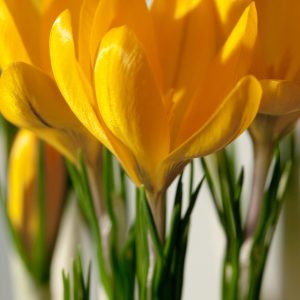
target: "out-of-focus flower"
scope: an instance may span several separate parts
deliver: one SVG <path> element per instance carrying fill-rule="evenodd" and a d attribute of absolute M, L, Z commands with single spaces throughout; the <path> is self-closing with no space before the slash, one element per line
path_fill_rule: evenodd
<path fill-rule="evenodd" d="M 42 263 L 41 261 L 37 262 L 37 248 L 45 252 L 43 254 L 46 259 L 45 264 L 46 269 L 51 257 L 57 234 L 58 228 L 61 218 L 66 190 L 66 172 L 62 156 L 51 147 L 45 144 L 43 148 L 40 147 L 40 142 L 35 135 L 30 132 L 25 130 L 20 130 L 16 137 L 12 149 L 9 163 L 8 174 L 8 216 L 13 229 L 19 237 L 21 244 L 33 270 L 35 263 Z M 42 164 L 43 173 L 40 177 L 40 164 Z M 39 238 L 44 235 L 43 241 Z M 43 186 L 43 192 L 39 187 Z"/>
<path fill-rule="evenodd" d="M 79 40 L 73 30 L 71 13 L 65 10 L 53 24 L 50 40 L 50 54 L 54 76 L 62 94 L 78 119 L 108 148 L 117 156 L 136 184 L 144 184 L 149 194 L 155 197 L 167 187 L 174 178 L 193 157 L 206 155 L 227 145 L 249 126 L 256 114 L 260 102 L 261 90 L 259 83 L 252 76 L 245 76 L 250 66 L 252 50 L 256 40 L 256 13 L 255 4 L 251 1 L 219 1 L 215 0 L 187 1 L 155 0 L 149 11 L 144 0 L 104 0 L 98 1 L 86 0 L 82 15 Z M 249 4 L 244 10 L 242 6 L 245 2 Z"/>
<path fill-rule="evenodd" d="M 263 94 L 259 113 L 251 129 L 252 134 L 255 140 L 263 142 L 273 142 L 291 131 L 300 115 L 300 43 L 297 37 L 300 33 L 300 2 L 292 0 L 280 1 L 282 0 L 255 0 L 258 16 L 258 35 L 253 64 L 251 72 L 260 80 L 263 90 Z"/>
<path fill-rule="evenodd" d="M 75 163 L 79 150 L 83 151 L 87 160 L 91 165 L 95 163 L 99 149 L 99 144 L 85 128 L 79 122 L 66 103 L 52 78 L 49 53 L 49 36 L 51 27 L 55 19 L 66 7 L 72 12 L 74 29 L 77 33 L 80 10 L 83 1 L 65 0 L 50 0 L 44 1 L 22 0 L 0 0 L 0 67 L 2 71 L 0 87 L 0 112 L 10 121 L 19 127 L 27 128 L 33 131 L 40 137 L 52 145 Z"/>

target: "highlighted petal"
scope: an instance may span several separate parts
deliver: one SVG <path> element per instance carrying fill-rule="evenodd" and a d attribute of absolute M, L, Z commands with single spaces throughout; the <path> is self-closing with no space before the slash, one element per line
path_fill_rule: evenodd
<path fill-rule="evenodd" d="M 181 131 L 176 143 L 177 145 L 181 143 L 191 136 L 206 123 L 208 119 L 218 108 L 236 84 L 240 78 L 246 75 L 250 67 L 252 55 L 252 51 L 255 43 L 257 30 L 257 22 L 255 5 L 252 3 L 246 9 L 221 50 L 212 63 L 209 69 L 209 73 L 198 91 L 198 96 L 193 98 L 187 110 L 182 126 Z"/>
<path fill-rule="evenodd" d="M 262 80 L 261 83 L 263 91 L 263 94 L 260 109 L 260 113 L 274 115 L 281 115 L 290 113 L 300 111 L 300 86 L 294 83 L 289 81 L 271 80 Z"/>
<path fill-rule="evenodd" d="M 161 96 L 157 87 L 146 56 L 142 46 L 133 32 L 126 27 L 120 27 L 111 30 L 106 34 L 102 41 L 97 60 L 95 71 L 95 85 L 99 109 L 106 124 L 113 134 L 119 138 L 130 150 L 136 158 L 138 171 L 145 184 L 152 184 L 154 180 L 157 180 L 154 167 L 165 156 L 169 149 L 169 139 L 167 117 L 162 101 Z M 152 178 L 144 178 L 149 175 Z"/>
<path fill-rule="evenodd" d="M 232 1 L 216 0 L 212 0 L 214 1 L 221 25 L 223 33 L 226 36 L 230 33 L 236 23 L 244 10 L 250 3 L 251 2 L 255 2 L 251 0 L 236 0 Z"/>
<path fill-rule="evenodd" d="M 177 164 L 181 162 L 190 160 L 191 158 L 208 155 L 224 147 L 242 133 L 252 122 L 259 108 L 262 91 L 259 83 L 253 76 L 246 76 L 236 86 L 216 112 L 194 135 L 181 145 L 175 149 L 171 155 L 166 159 L 165 163 L 166 167 L 170 164 Z"/>
<path fill-rule="evenodd" d="M 101 0 L 95 14 L 91 37 L 91 56 L 94 62 L 96 59 L 100 44 L 103 37 L 111 28 L 125 25 L 129 27 L 137 36 L 139 40 L 142 44 L 151 64 L 151 66 L 158 77 L 161 77 L 158 61 L 156 45 L 153 26 L 150 14 L 146 5 L 146 0 Z"/>
<path fill-rule="evenodd" d="M 66 101 L 69 105 L 71 109 L 84 126 L 85 126 L 103 143 L 110 148 L 110 144 L 106 137 L 93 106 L 94 102 L 95 102 L 91 85 L 82 70 L 76 59 L 75 49 L 73 37 L 70 13 L 66 10 L 56 20 L 52 28 L 50 39 L 50 51 L 53 73 L 59 88 Z"/>
<path fill-rule="evenodd" d="M 138 184 L 140 183 L 132 167 L 133 165 L 130 161 L 133 159 L 131 154 L 127 148 L 115 137 L 109 132 L 98 113 L 91 85 L 82 70 L 76 59 L 70 15 L 68 11 L 64 11 L 55 22 L 52 29 L 50 39 L 50 49 L 52 68 L 58 86 L 63 96 L 73 112 L 80 121 L 94 136 L 117 156 L 123 163 L 125 168 L 133 180 Z"/>
<path fill-rule="evenodd" d="M 93 145 L 88 143 L 93 139 L 84 129 L 70 110 L 66 104 L 55 84 L 52 79 L 37 69 L 29 65 L 22 63 L 17 63 L 12 65 L 7 69 L 3 73 L 0 80 L 0 92 L 1 112 L 8 120 L 20 127 L 23 127 L 31 130 L 52 145 L 71 160 L 76 161 L 78 152 L 81 148 L 89 156 L 93 150 L 88 148 Z"/>

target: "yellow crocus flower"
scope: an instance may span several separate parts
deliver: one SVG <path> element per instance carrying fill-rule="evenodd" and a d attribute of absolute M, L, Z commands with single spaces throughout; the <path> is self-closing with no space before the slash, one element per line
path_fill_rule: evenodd
<path fill-rule="evenodd" d="M 175 177 L 192 158 L 209 154 L 227 145 L 247 128 L 255 116 L 259 106 L 262 88 L 256 79 L 246 75 L 250 66 L 252 50 L 256 39 L 256 9 L 253 1 L 241 1 L 248 4 L 244 10 L 240 1 L 208 0 L 196 1 L 172 0 L 155 0 L 149 11 L 144 0 L 104 0 L 98 1 L 85 0 L 86 16 L 81 38 L 77 39 L 72 26 L 73 14 L 66 10 L 58 17 L 52 28 L 50 39 L 50 52 L 53 74 L 62 94 L 74 113 L 87 129 L 118 157 L 128 173 L 137 185 L 144 184 L 150 198 L 159 197 Z"/>
<path fill-rule="evenodd" d="M 24 248 L 30 260 L 34 259 L 34 248 L 36 244 L 40 227 L 38 196 L 39 173 L 38 169 L 39 157 L 39 141 L 34 134 L 25 130 L 20 130 L 17 135 L 13 144 L 9 162 L 8 173 L 8 216 L 14 230 L 20 237 Z M 45 197 L 44 201 L 45 209 L 45 240 L 48 260 L 51 256 L 55 241 L 63 207 L 66 189 L 66 172 L 63 159 L 54 149 L 46 144 L 43 151 L 44 159 L 44 175 Z"/>
<path fill-rule="evenodd" d="M 251 129 L 252 134 L 256 140 L 267 143 L 273 142 L 287 133 L 293 128 L 300 115 L 300 43 L 298 37 L 300 34 L 300 2 L 292 0 L 256 0 L 257 11 L 258 15 L 258 35 L 253 64 L 251 72 L 260 80 L 263 90 L 263 94 L 259 113 Z"/>
<path fill-rule="evenodd" d="M 84 152 L 87 160 L 90 164 L 94 164 L 99 151 L 99 143 L 82 125 L 74 115 L 64 100 L 53 79 L 51 68 L 49 52 L 49 36 L 51 27 L 56 17 L 65 9 L 69 8 L 74 17 L 73 24 L 76 31 L 78 27 L 80 8 L 83 1 L 63 0 L 45 0 L 41 1 L 33 0 L 0 0 L 0 66 L 2 73 L 0 87 L 0 112 L 10 121 L 19 127 L 28 128 L 52 145 L 71 160 L 75 162 L 80 149 Z"/>

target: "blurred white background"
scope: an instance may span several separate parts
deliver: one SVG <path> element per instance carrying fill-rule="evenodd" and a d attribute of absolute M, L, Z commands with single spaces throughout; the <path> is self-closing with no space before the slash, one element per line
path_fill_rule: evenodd
<path fill-rule="evenodd" d="M 183 300 L 220 300 L 220 277 L 222 269 L 222 258 L 224 243 L 223 234 L 218 222 L 207 187 L 205 185 L 200 194 L 192 219 L 192 223 L 188 249 L 185 274 L 185 282 L 183 294 Z M 294 197 L 289 197 L 286 202 L 284 208 L 271 250 L 263 285 L 263 294 L 262 299 L 269 300 L 296 300 L 300 298 L 300 259 L 299 255 L 300 251 L 300 203 L 298 198 L 299 192 L 297 185 L 298 176 L 293 179 L 295 190 L 290 193 Z M 76 249 L 77 242 L 81 239 L 81 246 L 84 250 L 89 260 L 92 254 L 89 245 L 89 241 L 84 230 L 80 228 L 80 223 L 74 205 L 69 210 L 68 216 L 64 221 L 54 261 L 53 278 L 53 300 L 59 300 L 62 295 L 61 286 L 61 269 L 71 264 L 73 256 L 72 252 Z M 16 262 L 16 258 L 9 246 L 9 240 L 2 219 L 0 219 L 0 300 L 33 300 L 22 293 L 21 280 L 16 274 L 16 269 L 20 268 Z M 251 146 L 247 134 L 245 134 L 237 140 L 238 150 L 238 157 L 240 164 L 245 166 L 246 172 L 246 184 L 244 190 L 244 199 L 248 198 L 249 194 L 252 154 Z M 197 168 L 197 178 L 201 179 L 201 170 Z M 103 299 L 100 295 L 91 299 Z M 174 184 L 170 191 L 171 195 L 174 191 Z"/>

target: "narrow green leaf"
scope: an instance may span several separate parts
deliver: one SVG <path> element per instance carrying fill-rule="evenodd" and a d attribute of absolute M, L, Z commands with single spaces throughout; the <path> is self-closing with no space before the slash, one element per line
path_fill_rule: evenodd
<path fill-rule="evenodd" d="M 143 190 L 136 188 L 136 222 L 135 229 L 136 243 L 137 265 L 137 274 L 139 285 L 139 300 L 146 300 L 147 294 L 147 283 L 149 263 L 148 235 L 147 225 L 145 221 L 145 213 L 142 207 L 142 199 L 141 201 Z"/>
<path fill-rule="evenodd" d="M 189 223 L 191 215 L 197 200 L 199 192 L 200 192 L 202 185 L 205 179 L 205 177 L 203 177 L 199 183 L 195 190 L 192 194 L 190 200 L 189 205 L 183 219 L 183 224 L 185 224 L 185 226 Z"/>
<path fill-rule="evenodd" d="M 223 207 L 221 205 L 221 201 L 219 200 L 216 192 L 215 183 L 213 179 L 207 163 L 206 162 L 205 158 L 201 158 L 200 160 L 203 171 L 212 197 L 213 203 L 214 205 L 220 221 L 220 222 L 224 228 L 225 224 Z"/>
<path fill-rule="evenodd" d="M 64 291 L 64 300 L 71 300 L 70 289 L 70 280 L 68 275 L 63 271 L 62 270 L 62 275 Z"/>

